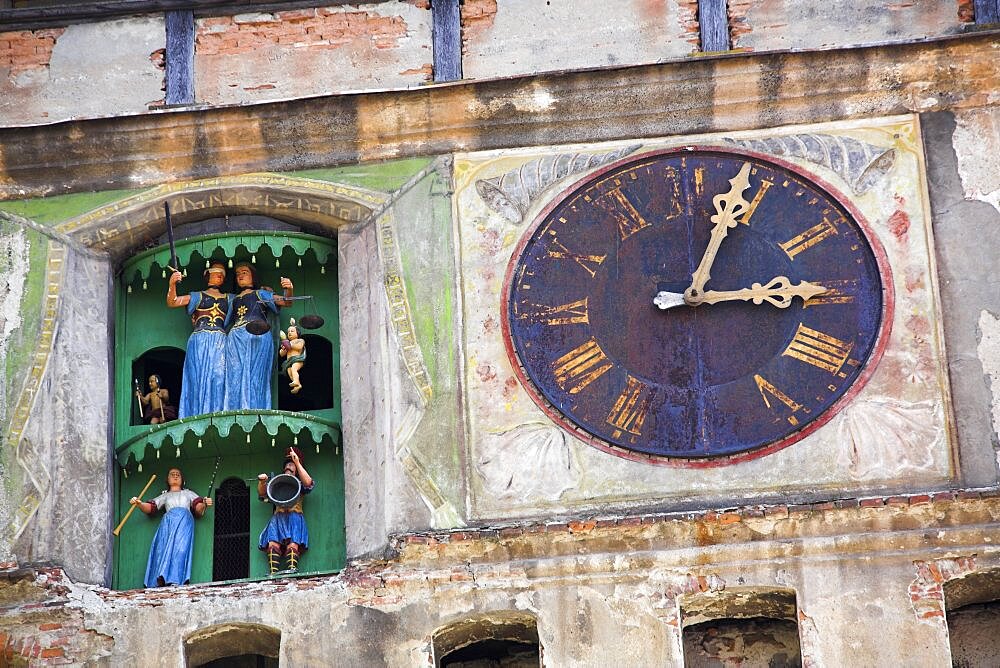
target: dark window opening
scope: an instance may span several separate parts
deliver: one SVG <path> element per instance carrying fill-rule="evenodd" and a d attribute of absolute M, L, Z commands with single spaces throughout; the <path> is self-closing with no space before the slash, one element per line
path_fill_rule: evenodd
<path fill-rule="evenodd" d="M 219 487 L 215 500 L 214 552 L 213 559 L 213 581 L 222 581 L 247 578 L 249 574 L 250 509 L 249 502 L 249 487 L 239 478 L 228 478 Z"/>
<path fill-rule="evenodd" d="M 150 392 L 148 381 L 151 375 L 158 375 L 161 380 L 161 387 L 167 389 L 169 393 L 169 400 L 168 404 L 176 408 L 180 397 L 185 351 L 174 348 L 163 347 L 150 350 L 144 353 L 132 363 L 132 414 L 130 424 L 135 425 L 149 424 L 150 407 L 143 407 L 141 416 L 139 402 L 134 396 L 134 391 L 137 386 L 144 396 Z"/>
<path fill-rule="evenodd" d="M 684 627 L 683 635 L 684 667 L 689 668 L 714 668 L 721 665 L 767 666 L 771 668 L 797 668 L 802 665 L 797 623 L 788 620 L 756 617 L 741 619 L 724 618 L 712 620 Z"/>
<path fill-rule="evenodd" d="M 944 583 L 943 588 L 952 664 L 957 668 L 967 668 L 997 665 L 996 657 L 1000 656 L 1000 569 L 973 572 L 960 577 L 951 579 Z"/>
<path fill-rule="evenodd" d="M 542 651 L 539 641 L 536 620 L 530 615 L 509 611 L 497 611 L 489 615 L 459 620 L 433 633 L 432 640 L 436 666 L 452 668 L 520 668 L 537 667 L 541 665 Z"/>
<path fill-rule="evenodd" d="M 767 666 L 771 668 L 789 668 L 801 666 L 802 662 L 798 626 L 798 609 L 794 590 L 782 588 L 733 587 L 725 591 L 684 596 L 681 606 L 684 666 L 688 668 L 715 668 L 721 665 Z"/>
<path fill-rule="evenodd" d="M 225 657 L 201 664 L 195 668 L 278 668 L 279 663 L 276 658 L 253 654 L 244 654 L 242 655 Z"/>
<path fill-rule="evenodd" d="M 289 386 L 289 377 L 284 371 L 280 371 L 280 360 L 279 364 L 278 393 L 278 409 L 286 411 L 309 411 L 333 408 L 333 385 L 331 381 L 336 371 L 333 367 L 333 351 L 332 344 L 322 336 L 306 334 L 304 330 L 300 330 L 306 345 L 306 362 L 298 374 L 302 388 L 300 392 L 293 394 Z M 287 325 L 287 319 L 283 319 L 283 332 Z"/>
<path fill-rule="evenodd" d="M 442 658 L 439 665 L 443 668 L 491 668 L 495 667 L 512 668 L 521 668 L 536 667 L 540 665 L 539 647 L 537 643 L 530 643 L 507 640 L 490 640 L 481 641 L 454 651 Z"/>
<path fill-rule="evenodd" d="M 185 665 L 194 668 L 278 668 L 281 636 L 278 630 L 262 625 L 236 622 L 216 625 L 200 629 L 186 638 L 184 642 Z"/>

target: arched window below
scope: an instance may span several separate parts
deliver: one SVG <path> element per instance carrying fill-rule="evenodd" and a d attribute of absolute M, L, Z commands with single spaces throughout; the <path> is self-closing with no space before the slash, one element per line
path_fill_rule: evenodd
<path fill-rule="evenodd" d="M 785 589 L 734 588 L 721 592 L 713 592 L 686 597 L 681 600 L 682 632 L 684 663 L 685 668 L 705 668 L 723 665 L 760 665 L 775 668 L 789 668 L 802 666 L 801 652 L 797 620 L 797 605 L 794 591 Z"/>
<path fill-rule="evenodd" d="M 442 668 L 492 668 L 500 666 L 507 668 L 522 668 L 537 667 L 541 665 L 541 651 L 535 618 L 528 614 L 506 611 L 495 613 L 457 621 L 435 632 L 432 639 L 435 665 Z"/>
<path fill-rule="evenodd" d="M 200 629 L 187 637 L 184 642 L 185 665 L 190 668 L 278 668 L 281 634 L 279 630 L 264 625 L 248 624 L 222 624 Z"/>
<path fill-rule="evenodd" d="M 963 668 L 996 664 L 996 657 L 1000 656 L 1000 569 L 972 573 L 963 577 L 950 580 L 944 583 L 944 595 L 952 663 L 957 668 Z"/>

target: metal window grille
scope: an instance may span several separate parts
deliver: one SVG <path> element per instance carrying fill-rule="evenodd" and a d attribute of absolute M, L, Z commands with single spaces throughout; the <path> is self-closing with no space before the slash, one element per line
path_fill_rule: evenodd
<path fill-rule="evenodd" d="M 250 521 L 249 488 L 240 478 L 227 478 L 220 486 L 216 495 L 215 507 L 213 581 L 240 579 L 249 577 L 249 542 L 250 536 L 249 529 Z"/>

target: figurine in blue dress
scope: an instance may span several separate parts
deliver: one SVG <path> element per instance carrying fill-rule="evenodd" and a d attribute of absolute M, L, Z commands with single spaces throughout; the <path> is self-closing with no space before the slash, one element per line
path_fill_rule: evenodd
<path fill-rule="evenodd" d="M 214 262 L 203 272 L 208 288 L 178 297 L 175 286 L 182 278 L 181 272 L 175 272 L 170 276 L 166 304 L 170 308 L 186 307 L 192 323 L 193 332 L 188 338 L 177 417 L 182 418 L 223 410 L 225 399 L 226 366 L 225 353 L 226 336 L 225 327 L 230 312 L 233 295 L 219 291 L 226 277 L 225 265 L 220 262 Z"/>
<path fill-rule="evenodd" d="M 151 544 L 144 580 L 145 587 L 157 587 L 186 584 L 190 581 L 194 535 L 194 519 L 202 517 L 208 507 L 212 506 L 212 498 L 204 498 L 185 488 L 182 472 L 177 468 L 170 468 L 167 477 L 168 489 L 150 501 L 144 502 L 135 497 L 129 501 L 147 515 L 152 515 L 158 511 L 165 512 Z"/>
<path fill-rule="evenodd" d="M 264 321 L 272 314 L 277 314 L 280 307 L 291 304 L 285 298 L 293 296 L 293 285 L 290 279 L 282 277 L 280 282 L 285 296 L 275 295 L 270 289 L 260 288 L 254 268 L 249 263 L 238 263 L 234 270 L 238 293 L 233 297 L 230 307 L 230 325 L 225 344 L 225 391 L 224 410 L 266 410 L 271 408 L 271 378 L 275 360 L 275 341 L 269 325 L 264 333 L 254 333 L 247 326 Z"/>

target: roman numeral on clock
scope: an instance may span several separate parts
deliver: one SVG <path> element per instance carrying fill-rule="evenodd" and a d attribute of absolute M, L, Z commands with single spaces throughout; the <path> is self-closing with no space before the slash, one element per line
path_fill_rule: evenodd
<path fill-rule="evenodd" d="M 847 360 L 853 347 L 853 342 L 844 341 L 832 336 L 810 328 L 800 323 L 793 339 L 782 355 L 795 358 L 836 375 Z"/>
<path fill-rule="evenodd" d="M 626 431 L 634 435 L 641 435 L 641 430 L 647 414 L 652 396 L 652 392 L 650 388 L 641 382 L 628 375 L 626 386 L 615 402 L 605 421 L 623 431 Z"/>
<path fill-rule="evenodd" d="M 551 247 L 547 251 L 548 257 L 559 259 L 570 259 L 574 261 L 585 270 L 593 278 L 596 274 L 597 267 L 602 264 L 607 255 L 597 255 L 579 254 L 571 251 L 554 237 L 551 241 Z"/>
<path fill-rule="evenodd" d="M 608 191 L 605 196 L 610 200 L 610 206 L 605 207 L 617 223 L 620 240 L 622 241 L 650 225 L 642 216 L 633 204 L 619 188 Z"/>
<path fill-rule="evenodd" d="M 612 368 L 613 365 L 593 337 L 587 341 L 551 363 L 554 379 L 559 388 L 571 394 L 577 394 L 588 385 Z"/>
<path fill-rule="evenodd" d="M 787 417 L 788 422 L 793 425 L 797 425 L 799 422 L 794 413 L 801 409 L 802 405 L 797 402 L 761 376 L 754 374 L 754 380 L 765 404 L 767 408 L 772 409 L 772 403 L 768 398 L 768 394 L 774 399 L 783 404 L 791 410 L 793 414 Z"/>
<path fill-rule="evenodd" d="M 837 229 L 833 222 L 824 217 L 822 222 L 808 229 L 802 233 L 778 245 L 792 261 L 800 253 L 818 244 L 829 237 L 837 234 Z"/>
<path fill-rule="evenodd" d="M 589 324 L 588 311 L 588 297 L 583 299 L 555 306 L 551 306 L 534 304 L 534 311 L 526 313 L 522 317 L 534 319 L 548 325 Z"/>
<path fill-rule="evenodd" d="M 762 180 L 759 188 L 755 194 L 745 214 L 737 221 L 745 225 L 750 225 L 750 220 L 759 204 L 770 187 L 774 185 L 772 181 Z"/>

